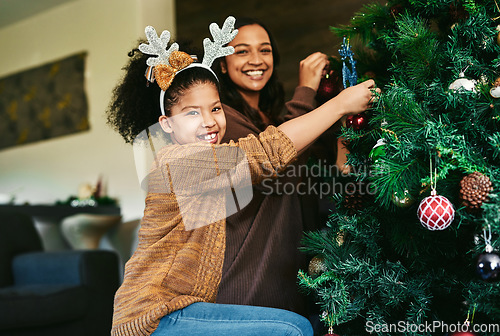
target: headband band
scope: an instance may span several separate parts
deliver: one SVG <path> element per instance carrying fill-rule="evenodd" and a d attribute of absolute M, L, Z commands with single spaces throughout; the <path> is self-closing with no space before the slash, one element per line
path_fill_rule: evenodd
<path fill-rule="evenodd" d="M 199 67 L 204 68 L 210 71 L 214 76 L 217 81 L 219 81 L 217 76 L 213 70 L 209 67 L 201 63 L 191 63 L 190 65 L 177 71 L 175 74 L 177 74 L 187 69 L 195 67 Z M 166 114 L 164 108 L 164 99 L 166 91 L 167 90 L 161 90 L 159 99 L 160 101 L 160 106 L 161 114 L 166 117 Z"/>

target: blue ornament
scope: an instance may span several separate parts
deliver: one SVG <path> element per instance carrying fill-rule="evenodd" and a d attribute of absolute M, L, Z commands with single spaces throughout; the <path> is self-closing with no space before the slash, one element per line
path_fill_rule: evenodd
<path fill-rule="evenodd" d="M 493 252 L 486 252 L 479 255 L 477 262 L 477 267 L 476 269 L 478 274 L 483 281 L 492 283 L 500 281 L 500 256 Z"/>
<path fill-rule="evenodd" d="M 349 86 L 353 86 L 357 84 L 356 62 L 353 57 L 354 55 L 348 40 L 346 41 L 346 37 L 344 37 L 343 42 L 340 50 L 339 48 L 339 53 L 343 62 L 342 74 L 343 76 L 343 84 L 344 88 L 347 88 L 347 81 L 349 84 Z M 350 70 L 346 63 L 346 62 L 347 58 L 351 66 Z"/>

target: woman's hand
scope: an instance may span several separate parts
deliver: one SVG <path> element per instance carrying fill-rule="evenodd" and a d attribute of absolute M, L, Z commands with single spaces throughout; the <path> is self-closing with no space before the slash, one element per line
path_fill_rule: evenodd
<path fill-rule="evenodd" d="M 334 103 L 342 114 L 346 116 L 357 114 L 369 108 L 376 98 L 377 94 L 380 94 L 381 90 L 375 87 L 375 82 L 371 79 L 351 87 L 346 88 L 328 102 L 325 104 Z"/>
<path fill-rule="evenodd" d="M 329 63 L 327 55 L 320 52 L 315 52 L 300 62 L 299 71 L 299 86 L 306 86 L 311 88 L 317 91 L 322 77 L 324 76 L 324 71 Z"/>

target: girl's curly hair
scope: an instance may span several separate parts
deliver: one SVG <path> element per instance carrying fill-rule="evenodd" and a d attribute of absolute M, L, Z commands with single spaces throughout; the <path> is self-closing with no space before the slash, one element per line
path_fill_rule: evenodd
<path fill-rule="evenodd" d="M 146 61 L 149 56 L 143 54 L 136 49 L 129 52 L 130 59 L 127 65 L 123 68 L 125 74 L 112 93 L 112 98 L 106 113 L 107 119 L 107 123 L 121 135 L 127 143 L 132 143 L 136 135 L 158 121 L 158 118 L 161 114 L 159 103 L 160 87 L 155 83 L 149 83 L 146 78 L 145 74 L 147 67 Z"/>

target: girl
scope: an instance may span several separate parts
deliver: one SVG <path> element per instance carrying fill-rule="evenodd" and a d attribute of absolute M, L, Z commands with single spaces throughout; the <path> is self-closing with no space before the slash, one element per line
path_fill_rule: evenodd
<path fill-rule="evenodd" d="M 279 171 L 295 159 L 297 152 L 303 149 L 340 117 L 365 111 L 371 101 L 373 82 L 369 81 L 344 91 L 337 99 L 333 99 L 311 113 L 276 127 L 271 126 L 257 136 L 251 136 L 220 146 L 226 127 L 224 113 L 219 99 L 218 82 L 209 67 L 214 58 L 232 52 L 232 48 L 221 47 L 236 35 L 232 29 L 235 20 L 229 17 L 221 28 L 210 26 L 216 42 L 205 41 L 205 55 L 202 63 L 192 63 L 188 55 L 178 51 L 175 43 L 167 50 L 168 32 L 163 32 L 159 39 L 150 26 L 146 31 L 150 45 L 141 44 L 139 50 L 159 56 L 147 58 L 148 65 L 153 68 L 157 83 L 146 87 L 143 80 L 145 55 L 135 56 L 130 63 L 125 77 L 115 90 L 108 114 L 108 120 L 129 143 L 154 120 L 145 121 L 153 110 L 163 132 L 170 135 L 173 144 L 157 151 L 156 162 L 149 177 L 149 188 L 136 251 L 126 265 L 124 280 L 115 297 L 112 335 L 219 335 L 226 334 L 249 335 L 312 335 L 311 325 L 305 318 L 292 312 L 278 309 L 237 305 L 214 304 L 222 272 L 226 239 L 225 218 L 213 221 L 212 212 L 219 213 L 224 204 L 217 198 L 206 212 L 191 213 L 191 221 L 197 223 L 197 228 L 189 230 L 182 215 L 178 195 L 189 198 L 193 186 L 204 191 L 228 187 L 212 177 L 222 175 L 228 162 L 237 162 L 238 152 L 243 151 L 246 155 L 252 182 L 256 183 L 271 171 Z M 241 165 L 235 164 L 234 182 L 238 183 Z M 205 169 L 201 177 L 194 173 L 197 168 Z"/>

